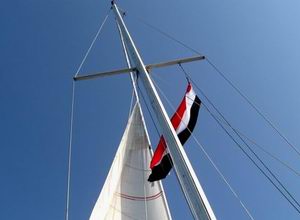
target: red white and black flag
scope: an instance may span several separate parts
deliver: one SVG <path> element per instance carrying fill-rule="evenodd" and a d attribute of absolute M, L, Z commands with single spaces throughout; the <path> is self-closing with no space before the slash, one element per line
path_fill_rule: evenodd
<path fill-rule="evenodd" d="M 175 113 L 171 118 L 171 122 L 175 130 L 182 145 L 187 141 L 195 127 L 197 120 L 200 106 L 201 102 L 197 95 L 195 93 L 193 89 L 191 84 L 189 83 L 184 97 Z M 165 178 L 172 168 L 173 164 L 170 154 L 168 152 L 167 146 L 163 136 L 161 136 L 157 147 L 155 151 L 152 159 L 150 165 L 152 172 L 147 181 L 152 182 Z"/>

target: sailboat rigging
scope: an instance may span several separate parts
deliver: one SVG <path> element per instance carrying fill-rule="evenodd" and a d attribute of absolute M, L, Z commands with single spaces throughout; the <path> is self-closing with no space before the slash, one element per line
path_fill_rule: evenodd
<path fill-rule="evenodd" d="M 122 36 L 132 62 L 135 64 L 137 71 L 142 82 L 152 103 L 153 108 L 163 132 L 167 144 L 174 163 L 174 167 L 179 181 L 191 211 L 195 219 L 216 219 L 213 212 L 201 186 L 189 161 L 178 138 L 165 110 L 146 68 L 140 55 L 136 48 L 134 43 L 129 33 L 116 4 L 112 1 L 112 7 L 115 13 L 117 22 L 120 28 Z"/>
<path fill-rule="evenodd" d="M 149 178 L 151 171 L 166 154 L 170 155 L 167 159 L 171 166 L 174 166 L 175 172 L 180 186 L 194 219 L 205 220 L 213 220 L 217 219 L 182 145 L 183 141 L 178 136 L 179 133 L 172 120 L 169 119 L 156 87 L 149 74 L 152 69 L 178 64 L 184 70 L 180 64 L 206 59 L 202 55 L 159 63 L 146 65 L 138 51 L 132 38 L 126 26 L 121 13 L 117 5 L 112 0 L 112 9 L 115 15 L 122 45 L 126 61 L 128 67 L 124 69 L 120 69 L 99 73 L 78 76 L 78 74 L 75 75 L 74 81 L 78 81 L 129 73 L 131 80 L 136 100 L 118 149 L 111 167 L 99 197 L 90 216 L 90 220 L 103 219 L 172 219 L 162 184 L 160 181 L 161 177 L 157 179 Z M 162 145 L 167 152 L 161 152 L 161 154 L 156 162 L 150 163 L 153 154 L 147 129 L 139 99 L 139 94 L 136 83 L 138 79 L 143 84 L 145 91 L 162 132 Z M 297 211 L 299 205 L 297 201 L 270 170 L 250 148 L 250 150 L 262 164 L 268 172 L 262 171 L 260 166 L 256 165 L 268 179 L 273 183 L 274 179 L 276 180 L 274 185 Z M 247 213 L 250 219 L 254 219 L 241 201 L 240 202 Z M 222 174 L 221 176 L 234 194 L 235 193 Z M 240 137 L 242 142 L 247 146 L 247 144 L 233 128 L 233 131 Z M 193 127 L 186 130 L 191 134 Z M 181 114 L 179 120 L 181 120 L 185 117 Z M 228 126 L 232 126 L 224 119 Z M 197 101 L 199 107 L 201 102 Z M 250 156 L 249 160 L 254 160 Z M 214 168 L 219 172 L 218 168 Z"/>
<path fill-rule="evenodd" d="M 163 132 L 164 137 L 169 149 L 169 151 L 174 163 L 174 167 L 180 184 L 191 211 L 195 219 L 205 219 L 210 220 L 216 219 L 211 207 L 207 199 L 196 175 L 183 148 L 171 123 L 156 90 L 143 61 L 129 33 L 116 4 L 112 0 L 112 8 L 115 14 L 118 26 L 120 30 L 121 37 L 125 46 L 131 61 L 135 65 L 136 71 L 146 90 L 149 98 L 151 100 L 152 106 Z M 173 61 L 165 64 L 152 65 L 152 67 L 170 65 L 176 63 L 180 63 L 180 61 Z M 121 72 L 120 71 L 116 71 L 108 74 L 116 74 Z M 197 59 L 203 59 L 203 56 L 196 58 Z M 128 69 L 127 72 L 132 72 L 132 69 Z M 127 71 L 121 71 L 122 73 Z M 95 76 L 89 76 L 94 78 Z"/>

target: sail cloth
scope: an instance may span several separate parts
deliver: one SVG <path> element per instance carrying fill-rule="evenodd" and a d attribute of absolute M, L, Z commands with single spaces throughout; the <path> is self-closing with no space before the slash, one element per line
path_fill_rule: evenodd
<path fill-rule="evenodd" d="M 184 97 L 175 113 L 171 118 L 171 122 L 182 145 L 187 141 L 195 127 L 197 120 L 201 102 L 197 95 L 195 93 L 192 87 L 191 83 L 189 83 Z M 163 136 L 161 136 L 153 157 L 150 164 L 150 167 L 152 171 L 148 179 L 149 182 L 153 182 L 165 178 L 170 171 L 173 166 L 173 163 L 170 155 L 168 152 L 167 146 L 165 140 Z"/>
<path fill-rule="evenodd" d="M 167 220 L 171 219 L 167 202 L 161 182 L 150 183 L 146 180 L 151 171 L 147 168 L 150 162 L 152 155 L 145 125 L 143 121 L 139 104 L 135 104 L 135 106 L 130 117 L 125 131 L 122 138 L 118 149 L 107 177 L 98 199 L 90 216 L 90 220 L 130 220 L 134 219 L 139 220 Z"/>

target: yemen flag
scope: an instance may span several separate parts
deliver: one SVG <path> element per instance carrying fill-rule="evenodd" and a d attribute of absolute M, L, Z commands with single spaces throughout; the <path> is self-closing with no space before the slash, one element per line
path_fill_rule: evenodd
<path fill-rule="evenodd" d="M 171 122 L 175 130 L 182 145 L 187 141 L 195 127 L 198 116 L 200 106 L 201 102 L 195 93 L 193 89 L 191 84 L 189 83 L 184 97 L 175 113 L 171 118 Z M 165 140 L 163 136 L 161 136 L 157 147 L 155 151 L 152 159 L 150 165 L 152 172 L 147 181 L 152 182 L 165 178 L 171 169 L 173 164 L 170 154 L 168 152 L 167 146 Z"/>

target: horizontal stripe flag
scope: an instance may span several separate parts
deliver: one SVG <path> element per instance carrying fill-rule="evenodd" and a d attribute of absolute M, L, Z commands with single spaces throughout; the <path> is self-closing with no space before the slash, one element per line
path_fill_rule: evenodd
<path fill-rule="evenodd" d="M 195 93 L 192 87 L 191 83 L 189 83 L 184 97 L 175 113 L 174 114 L 171 119 L 171 122 L 182 145 L 187 141 L 195 127 L 197 120 L 201 102 L 197 95 Z M 153 182 L 165 178 L 172 168 L 173 164 L 170 154 L 168 152 L 167 146 L 165 140 L 163 136 L 161 136 L 157 147 L 151 160 L 150 167 L 152 171 L 148 179 L 149 182 Z"/>

